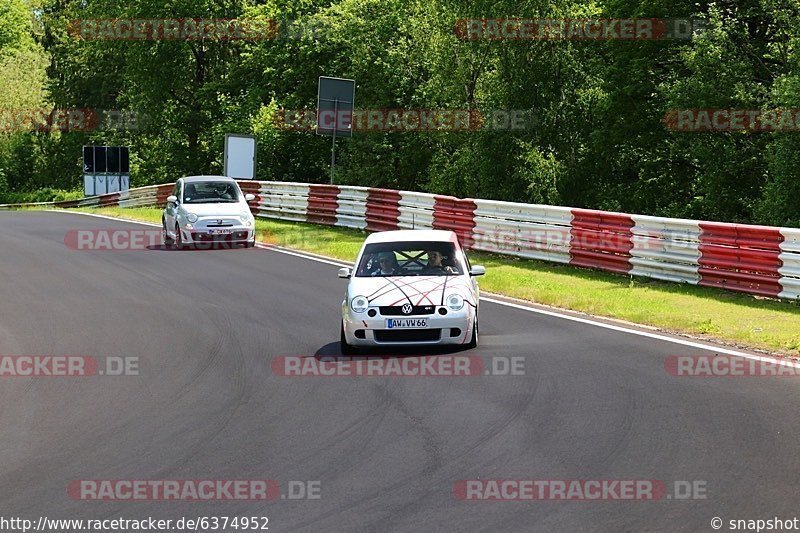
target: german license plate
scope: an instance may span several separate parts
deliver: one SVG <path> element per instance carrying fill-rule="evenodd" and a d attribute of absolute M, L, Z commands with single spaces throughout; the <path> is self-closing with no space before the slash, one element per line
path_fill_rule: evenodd
<path fill-rule="evenodd" d="M 428 327 L 428 323 L 427 319 L 387 319 L 387 329 L 405 329 L 426 328 Z"/>
<path fill-rule="evenodd" d="M 210 235 L 227 235 L 232 233 L 232 229 L 212 229 L 208 231 Z"/>

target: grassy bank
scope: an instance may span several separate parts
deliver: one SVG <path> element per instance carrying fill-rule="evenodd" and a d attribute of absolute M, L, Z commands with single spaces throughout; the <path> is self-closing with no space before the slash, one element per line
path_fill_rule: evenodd
<path fill-rule="evenodd" d="M 487 274 L 481 281 L 482 290 L 560 308 L 657 327 L 666 330 L 771 351 L 800 355 L 800 306 L 793 303 L 764 299 L 717 289 L 675 284 L 623 276 L 530 260 L 525 260 L 475 252 L 469 255 L 473 263 L 487 266 Z M 260 241 L 353 262 L 364 237 L 364 233 L 356 230 L 261 219 L 256 222 Z M 160 223 L 160 210 L 149 208 L 102 208 L 83 211 L 137 220 Z"/>

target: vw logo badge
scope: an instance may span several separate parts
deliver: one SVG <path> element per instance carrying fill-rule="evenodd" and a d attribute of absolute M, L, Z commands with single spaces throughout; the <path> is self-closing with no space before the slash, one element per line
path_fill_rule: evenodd
<path fill-rule="evenodd" d="M 412 313 L 413 309 L 413 308 L 410 304 L 406 304 L 402 306 L 402 310 L 403 314 L 407 315 Z"/>

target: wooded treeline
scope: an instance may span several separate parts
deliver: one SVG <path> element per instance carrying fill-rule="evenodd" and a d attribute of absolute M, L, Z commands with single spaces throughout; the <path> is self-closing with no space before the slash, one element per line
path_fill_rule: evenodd
<path fill-rule="evenodd" d="M 258 179 L 327 183 L 331 139 L 310 132 L 284 131 L 274 120 L 279 109 L 315 109 L 319 75 L 355 78 L 357 109 L 532 110 L 536 127 L 513 131 L 365 132 L 337 143 L 337 183 L 426 191 L 460 196 L 584 207 L 663 216 L 800 226 L 800 132 L 674 132 L 664 125 L 665 114 L 675 109 L 800 109 L 800 5 L 794 0 L 583 0 L 579 1 L 477 0 L 0 0 L 0 109 L 67 109 L 128 110 L 141 118 L 137 128 L 87 132 L 0 132 L 0 198 L 44 188 L 71 190 L 81 187 L 81 145 L 95 143 L 131 145 L 133 185 L 163 183 L 184 175 L 221 172 L 224 133 L 250 133 L 259 137 Z M 690 39 L 622 40 L 463 40 L 454 29 L 459 20 L 509 17 L 536 19 L 658 18 L 704 20 L 705 28 Z M 218 18 L 280 23 L 282 29 L 270 38 L 250 40 L 211 39 L 195 40 L 79 39 L 74 22 L 87 19 L 172 19 L 176 18 Z"/>

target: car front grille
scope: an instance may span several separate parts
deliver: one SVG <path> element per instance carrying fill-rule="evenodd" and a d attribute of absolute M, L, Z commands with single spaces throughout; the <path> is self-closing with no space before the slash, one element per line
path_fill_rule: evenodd
<path fill-rule="evenodd" d="M 374 330 L 375 342 L 434 342 L 440 340 L 441 334 L 441 329 L 411 329 L 407 330 Z"/>
<path fill-rule="evenodd" d="M 192 232 L 192 239 L 196 242 L 218 242 L 241 241 L 247 240 L 248 236 L 248 231 L 238 231 L 230 234 L 218 235 L 210 235 L 206 233 L 196 232 Z"/>
<path fill-rule="evenodd" d="M 395 316 L 430 315 L 435 312 L 435 306 L 431 305 L 426 306 L 412 306 L 412 311 L 407 314 L 403 312 L 403 306 L 381 306 L 379 309 L 382 316 Z"/>
<path fill-rule="evenodd" d="M 205 228 L 226 228 L 241 225 L 241 221 L 237 218 L 228 217 L 222 216 L 224 217 L 204 217 L 200 219 L 195 227 L 198 229 Z"/>

